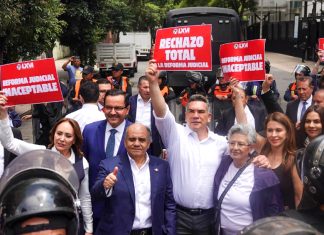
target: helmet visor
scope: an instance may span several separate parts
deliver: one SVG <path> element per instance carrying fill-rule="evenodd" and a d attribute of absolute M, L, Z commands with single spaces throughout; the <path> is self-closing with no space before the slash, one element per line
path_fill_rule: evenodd
<path fill-rule="evenodd" d="M 76 197 L 79 187 L 79 180 L 77 174 L 69 160 L 59 154 L 49 150 L 34 150 L 21 155 L 14 159 L 7 167 L 4 171 L 3 175 L 0 181 L 0 196 L 3 192 L 3 191 L 8 184 L 15 181 L 32 177 L 40 177 L 58 180 L 65 185 L 71 189 Z"/>

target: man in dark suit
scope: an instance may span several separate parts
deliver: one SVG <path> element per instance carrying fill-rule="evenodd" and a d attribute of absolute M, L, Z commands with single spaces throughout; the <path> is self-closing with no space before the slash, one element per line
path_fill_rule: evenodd
<path fill-rule="evenodd" d="M 288 103 L 287 106 L 286 110 L 286 114 L 290 119 L 293 123 L 299 123 L 302 118 L 302 111 L 305 112 L 308 107 L 311 106 L 312 102 L 312 93 L 314 88 L 312 84 L 312 78 L 309 76 L 305 76 L 303 80 L 297 80 L 296 88 L 298 92 L 298 99 L 295 100 Z M 303 107 L 305 103 L 305 107 L 303 111 L 303 108 Z"/>
<path fill-rule="evenodd" d="M 312 93 L 314 88 L 312 84 L 312 78 L 309 76 L 305 76 L 303 79 L 297 80 L 296 87 L 297 92 L 298 90 L 298 99 L 295 100 L 288 103 L 287 106 L 286 110 L 286 114 L 294 124 L 298 127 L 303 115 L 307 109 L 308 107 L 312 105 Z M 296 133 L 296 137 L 297 147 L 299 148 L 304 147 L 304 143 L 306 136 L 301 132 L 297 129 Z"/>
<path fill-rule="evenodd" d="M 83 152 L 89 163 L 89 189 L 94 185 L 97 175 L 100 161 L 104 159 L 110 155 L 110 157 L 127 153 L 123 144 L 124 140 L 124 134 L 127 127 L 131 123 L 125 119 L 129 110 L 129 106 L 124 92 L 120 90 L 108 90 L 105 96 L 104 107 L 104 111 L 106 118 L 106 120 L 96 122 L 86 125 L 83 131 Z M 103 205 L 102 203 L 93 203 L 94 230 L 100 218 Z M 110 137 L 113 137 L 113 146 L 108 148 L 107 149 Z"/>
<path fill-rule="evenodd" d="M 126 234 L 135 235 L 143 234 L 152 235 L 161 235 L 165 234 L 170 235 L 175 235 L 175 212 L 176 205 L 173 197 L 172 184 L 169 165 L 166 161 L 147 154 L 147 151 L 151 142 L 150 129 L 140 123 L 136 123 L 129 126 L 127 130 L 124 144 L 127 152 L 122 154 L 115 158 L 107 158 L 100 163 L 98 175 L 96 182 L 91 191 L 92 197 L 96 200 L 105 200 L 104 214 L 102 216 L 95 234 L 100 235 L 122 235 Z"/>
<path fill-rule="evenodd" d="M 140 76 L 138 83 L 138 94 L 130 97 L 129 101 L 130 107 L 128 118 L 128 120 L 134 123 L 137 122 L 141 123 L 147 126 L 151 129 L 152 135 L 152 142 L 149 149 L 148 148 L 148 153 L 156 156 L 160 156 L 162 149 L 162 142 L 159 134 L 155 125 L 155 118 L 154 118 L 150 95 L 149 84 L 148 79 L 144 76 Z"/>

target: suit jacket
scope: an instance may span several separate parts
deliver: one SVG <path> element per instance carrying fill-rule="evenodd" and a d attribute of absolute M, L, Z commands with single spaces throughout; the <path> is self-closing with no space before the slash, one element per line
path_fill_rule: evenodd
<path fill-rule="evenodd" d="M 94 200 L 101 200 L 105 201 L 104 213 L 95 232 L 96 235 L 128 235 L 131 231 L 135 216 L 135 191 L 131 167 L 127 153 L 123 153 L 118 157 L 105 159 L 100 163 L 98 175 L 95 185 L 92 187 L 91 194 Z M 173 195 L 169 164 L 165 161 L 149 154 L 150 159 L 149 164 L 151 187 L 151 210 L 152 230 L 153 234 L 158 235 L 166 234 L 171 235 L 176 234 L 175 230 L 176 214 L 175 208 L 176 207 Z M 105 177 L 112 172 L 115 166 L 119 168 L 117 176 L 118 181 L 113 187 L 111 195 L 107 198 L 103 183 Z"/>
<path fill-rule="evenodd" d="M 228 109 L 223 112 L 220 119 L 219 120 L 218 124 L 215 129 L 215 133 L 219 134 L 220 135 L 225 136 L 227 135 L 230 128 L 234 125 L 235 119 L 235 111 L 233 105 L 232 107 Z M 255 129 L 258 133 L 264 130 L 264 124 L 267 113 L 266 109 L 264 107 L 247 104 L 255 120 Z"/>
<path fill-rule="evenodd" d="M 300 100 L 301 99 L 297 99 L 297 100 L 292 101 L 287 104 L 286 110 L 286 114 L 290 119 L 293 123 L 294 124 L 296 124 L 297 120 L 297 116 L 298 108 Z"/>
<path fill-rule="evenodd" d="M 106 158 L 105 134 L 107 123 L 106 119 L 101 121 L 96 122 L 86 125 L 83 131 L 83 151 L 85 156 L 89 163 L 89 190 L 94 185 L 97 175 L 100 161 Z M 132 123 L 126 120 L 126 124 L 118 150 L 117 155 L 119 155 L 126 152 L 124 145 L 125 131 L 127 127 Z M 93 214 L 94 218 L 100 218 L 101 213 L 103 204 L 97 203 L 93 203 Z"/>
<path fill-rule="evenodd" d="M 292 122 L 294 127 L 297 121 L 297 115 L 300 99 L 298 99 L 293 101 L 292 101 L 287 104 L 286 113 L 286 114 Z M 304 143 L 306 138 L 306 134 L 304 133 L 299 129 L 300 130 L 296 130 L 296 141 L 297 149 L 306 147 L 305 146 Z M 313 105 L 313 102 L 312 103 Z"/>
<path fill-rule="evenodd" d="M 17 157 L 16 155 L 12 153 L 5 149 L 4 150 L 4 168 L 8 166 L 8 165 L 13 159 Z M 20 130 L 16 128 L 11 128 L 13 133 L 15 139 L 16 138 L 22 140 L 22 135 Z"/>
<path fill-rule="evenodd" d="M 157 156 L 159 156 L 163 147 L 162 141 L 158 131 L 155 125 L 155 117 L 154 119 L 152 104 L 151 105 L 151 126 L 150 126 L 152 137 L 152 142 L 147 152 L 150 154 Z M 128 120 L 134 123 L 135 123 L 136 119 L 137 102 L 138 94 L 137 95 L 131 96 L 129 99 L 130 108 L 128 118 Z"/>

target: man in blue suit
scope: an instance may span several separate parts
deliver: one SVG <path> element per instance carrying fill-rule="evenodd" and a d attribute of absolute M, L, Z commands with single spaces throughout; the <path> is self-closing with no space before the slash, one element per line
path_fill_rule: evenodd
<path fill-rule="evenodd" d="M 129 111 L 128 120 L 134 123 L 137 122 L 141 123 L 148 127 L 150 127 L 152 135 L 152 142 L 147 152 L 150 154 L 157 156 L 160 156 L 162 149 L 163 144 L 161 138 L 157 129 L 155 125 L 155 119 L 153 114 L 153 110 L 151 102 L 149 86 L 149 82 L 146 76 L 141 76 L 138 81 L 138 94 L 130 97 L 129 100 L 130 107 Z"/>
<path fill-rule="evenodd" d="M 129 121 L 125 120 L 129 110 L 129 105 L 124 92 L 120 90 L 108 90 L 105 96 L 104 103 L 104 111 L 106 118 L 106 120 L 96 122 L 86 125 L 83 131 L 83 151 L 89 163 L 89 188 L 91 189 L 95 182 L 97 175 L 100 161 L 104 159 L 109 155 L 114 156 L 127 153 L 124 146 L 124 137 L 126 128 L 130 125 Z M 103 203 L 93 203 L 93 209 L 94 229 L 95 229 L 100 218 L 103 206 Z M 111 136 L 113 130 L 114 143 L 112 147 L 107 148 L 109 140 Z"/>
<path fill-rule="evenodd" d="M 176 205 L 173 197 L 172 184 L 169 165 L 166 161 L 147 154 L 151 141 L 150 129 L 142 124 L 136 123 L 129 126 L 126 132 L 125 142 L 124 142 L 127 152 L 120 155 L 114 158 L 107 158 L 100 163 L 98 175 L 95 185 L 92 188 L 91 193 L 94 200 L 101 200 L 105 201 L 105 205 L 102 216 L 95 234 L 100 235 L 137 235 L 141 234 L 152 235 L 175 235 L 175 211 Z"/>

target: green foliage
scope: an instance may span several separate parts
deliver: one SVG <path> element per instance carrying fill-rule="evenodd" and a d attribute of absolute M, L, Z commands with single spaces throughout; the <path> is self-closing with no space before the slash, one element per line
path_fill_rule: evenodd
<path fill-rule="evenodd" d="M 63 13 L 64 8 L 59 0 L 2 0 L 0 7 L 0 17 L 1 21 L 0 28 L 0 64 L 4 63 L 14 62 L 21 58 L 24 60 L 31 59 L 39 55 L 44 51 L 47 51 L 53 48 L 55 41 L 62 31 L 64 25 L 63 21 L 58 20 L 58 16 Z"/>
<path fill-rule="evenodd" d="M 209 0 L 183 0 L 181 1 L 179 6 L 182 7 L 189 7 L 204 6 L 208 6 L 209 2 Z"/>
<path fill-rule="evenodd" d="M 67 22 L 67 26 L 60 38 L 60 42 L 64 45 L 69 46 L 73 54 L 81 56 L 81 61 L 85 64 L 94 64 L 94 55 L 93 53 L 96 43 L 100 42 L 106 35 L 108 31 L 115 33 L 129 30 L 132 20 L 132 16 L 130 12 L 130 7 L 125 2 L 117 0 L 82 0 L 76 1 L 77 0 L 65 2 L 66 8 L 66 12 L 61 17 L 61 19 Z"/>
<path fill-rule="evenodd" d="M 243 17 L 244 12 L 248 11 L 252 11 L 252 12 L 256 10 L 257 2 L 258 1 L 252 0 L 211 0 L 209 4 L 209 6 L 221 7 L 234 9 L 238 14 L 241 20 Z"/>

